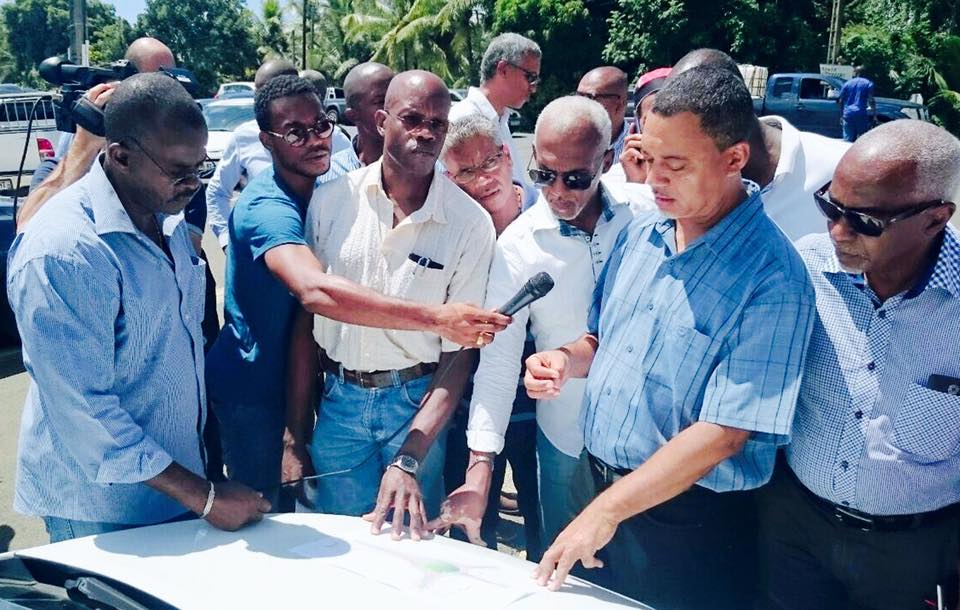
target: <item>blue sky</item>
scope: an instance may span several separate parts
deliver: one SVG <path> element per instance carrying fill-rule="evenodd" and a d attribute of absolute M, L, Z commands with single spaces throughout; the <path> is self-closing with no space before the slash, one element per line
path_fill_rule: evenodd
<path fill-rule="evenodd" d="M 140 12 L 144 10 L 146 4 L 146 0 L 104 0 L 108 3 L 112 4 L 116 7 L 118 14 L 129 22 L 133 23 Z M 246 5 L 256 14 L 259 15 L 261 11 L 262 0 L 245 0 Z"/>

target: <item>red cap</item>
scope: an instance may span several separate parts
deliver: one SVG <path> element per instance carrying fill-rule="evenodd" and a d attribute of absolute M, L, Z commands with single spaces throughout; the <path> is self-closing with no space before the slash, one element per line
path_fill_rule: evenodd
<path fill-rule="evenodd" d="M 671 67 L 662 67 L 650 71 L 643 74 L 638 80 L 635 87 L 635 103 L 638 104 L 646 97 L 662 88 L 672 69 Z"/>

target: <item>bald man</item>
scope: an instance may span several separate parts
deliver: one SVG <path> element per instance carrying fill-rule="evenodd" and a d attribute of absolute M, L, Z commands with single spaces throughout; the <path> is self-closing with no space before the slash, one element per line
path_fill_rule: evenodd
<path fill-rule="evenodd" d="M 220 243 L 221 248 L 226 248 L 229 243 L 229 232 L 227 223 L 233 203 L 235 190 L 242 181 L 247 182 L 272 165 L 272 159 L 269 152 L 260 142 L 260 129 L 255 118 L 237 126 L 224 148 L 219 162 L 207 186 L 206 197 L 207 211 L 210 227 Z M 282 75 L 299 75 L 296 66 L 285 58 L 271 58 L 263 62 L 256 72 L 254 80 L 255 89 L 259 89 L 272 78 Z M 335 153 L 350 146 L 349 138 L 339 129 L 335 129 L 331 141 L 331 152 Z"/>
<path fill-rule="evenodd" d="M 911 608 L 937 607 L 938 585 L 948 608 L 956 608 L 960 486 L 960 307 L 960 234 L 949 224 L 960 179 L 960 143 L 943 129 L 921 121 L 899 120 L 880 126 L 861 137 L 841 159 L 832 181 L 824 184 L 814 196 L 828 234 L 812 235 L 796 243 L 816 290 L 817 317 L 806 361 L 790 446 L 761 498 L 762 564 L 768 567 L 763 583 L 765 607 L 786 609 Z"/>
<path fill-rule="evenodd" d="M 352 140 L 351 146 L 336 153 L 331 160 L 330 170 L 320 178 L 320 182 L 329 182 L 351 171 L 367 166 L 380 158 L 383 150 L 383 137 L 377 129 L 376 113 L 383 108 L 387 89 L 395 74 L 393 70 L 382 64 L 375 62 L 366 62 L 357 65 L 346 74 L 343 86 L 346 104 L 345 117 L 357 128 L 357 133 Z"/>
<path fill-rule="evenodd" d="M 486 212 L 435 167 L 447 131 L 450 100 L 446 85 L 434 73 L 410 70 L 394 77 L 387 90 L 383 109 L 376 111 L 376 126 L 384 141 L 383 158 L 317 189 L 307 214 L 308 244 L 327 270 L 391 297 L 436 306 L 451 302 L 482 303 L 495 241 L 494 227 Z M 476 359 L 476 349 L 457 354 L 457 344 L 427 332 L 400 332 L 362 327 L 318 316 L 313 323 L 297 325 L 317 340 L 326 376 L 322 401 L 309 453 L 317 472 L 347 471 L 318 481 L 316 501 L 322 512 L 366 516 L 377 534 L 393 507 L 393 537 L 400 537 L 405 513 L 409 513 L 411 537 L 421 537 L 427 511 L 436 516 L 441 498 L 445 439 L 443 429 L 461 396 Z M 314 405 L 300 403 L 300 413 L 311 413 Z M 489 342 L 484 334 L 477 344 Z"/>
<path fill-rule="evenodd" d="M 624 141 L 627 135 L 627 127 L 625 119 L 628 91 L 627 74 L 620 69 L 612 66 L 602 66 L 591 70 L 584 75 L 580 81 L 576 91 L 577 95 L 589 98 L 600 103 L 609 116 L 612 128 L 609 146 L 613 151 L 613 159 L 618 160 L 623 151 Z"/>
<path fill-rule="evenodd" d="M 782 117 L 768 116 L 757 119 L 749 140 L 751 153 L 747 164 L 742 171 L 743 177 L 758 184 L 761 188 L 765 211 L 789 238 L 794 241 L 806 235 L 822 231 L 822 221 L 810 200 L 814 192 L 831 177 L 840 158 L 849 147 L 846 142 L 799 130 Z M 671 72 L 671 79 L 694 67 L 703 66 L 722 68 L 742 78 L 738 65 L 728 54 L 716 49 L 703 48 L 691 51 L 676 63 Z"/>

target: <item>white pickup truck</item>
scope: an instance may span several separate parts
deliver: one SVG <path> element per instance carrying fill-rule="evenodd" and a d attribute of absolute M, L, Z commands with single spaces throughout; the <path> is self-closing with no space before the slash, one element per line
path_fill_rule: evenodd
<path fill-rule="evenodd" d="M 0 196 L 13 196 L 17 183 L 17 174 L 26 144 L 26 150 L 19 192 L 22 197 L 27 193 L 31 176 L 42 160 L 53 156 L 60 132 L 56 131 L 53 104 L 48 100 L 37 101 L 44 94 L 40 92 L 23 92 L 0 96 Z M 27 131 L 30 115 L 35 103 L 36 107 L 29 144 L 26 140 Z"/>

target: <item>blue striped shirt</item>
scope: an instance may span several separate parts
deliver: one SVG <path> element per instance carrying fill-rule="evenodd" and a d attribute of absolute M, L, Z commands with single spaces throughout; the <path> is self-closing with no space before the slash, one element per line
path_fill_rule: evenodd
<path fill-rule="evenodd" d="M 596 289 L 588 327 L 599 339 L 599 347 L 588 377 L 582 420 L 587 450 L 608 464 L 622 468 L 636 468 L 685 428 L 700 420 L 754 432 L 740 453 L 720 463 L 698 483 L 716 492 L 757 488 L 770 478 L 777 446 L 788 441 L 801 375 L 803 358 L 814 318 L 814 293 L 800 257 L 785 236 L 765 214 L 757 186 L 747 182 L 749 196 L 707 232 L 681 252 L 675 251 L 674 220 L 638 218 L 622 232 Z"/>
<path fill-rule="evenodd" d="M 203 463 L 200 436 L 205 415 L 201 321 L 203 314 L 206 264 L 196 256 L 185 224 L 176 217 L 158 216 L 173 260 L 134 226 L 98 161 L 84 178 L 52 198 L 15 240 L 10 250 L 7 290 L 23 341 L 24 362 L 31 381 L 21 422 L 14 507 L 21 513 L 81 520 L 129 524 L 157 523 L 184 513 L 186 508 L 142 482 L 160 474 L 173 460 L 202 477 Z"/>
<path fill-rule="evenodd" d="M 860 277 L 842 271 L 828 235 L 812 235 L 796 243 L 810 271 L 816 292 L 817 315 L 800 393 L 792 445 L 788 449 L 788 461 L 804 485 L 822 498 L 875 515 L 911 514 L 933 510 L 960 501 L 960 396 L 928 387 L 931 374 L 960 379 L 960 232 L 948 226 L 936 261 L 916 287 L 881 302 Z"/>
<path fill-rule="evenodd" d="M 330 182 L 350 172 L 363 167 L 362 163 L 354 149 L 352 142 L 351 145 L 337 152 L 332 155 L 328 171 L 321 175 L 317 181 L 317 187 L 325 183 Z"/>

